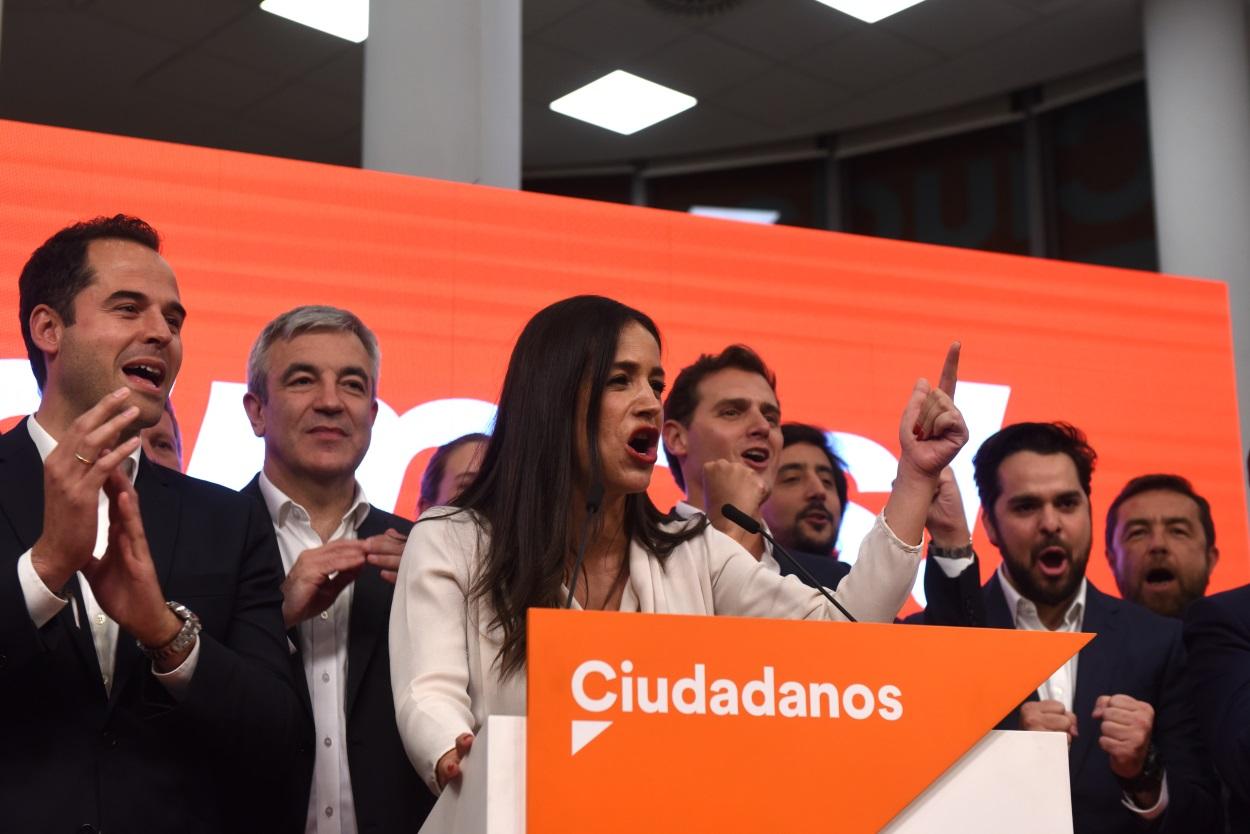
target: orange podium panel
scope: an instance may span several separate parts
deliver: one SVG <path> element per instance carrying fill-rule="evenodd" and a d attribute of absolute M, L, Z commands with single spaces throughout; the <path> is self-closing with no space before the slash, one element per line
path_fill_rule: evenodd
<path fill-rule="evenodd" d="M 529 618 L 526 830 L 533 832 L 595 832 L 684 831 L 747 832 L 825 830 L 870 832 L 885 825 L 1094 635 L 910 626 L 531 609 Z"/>

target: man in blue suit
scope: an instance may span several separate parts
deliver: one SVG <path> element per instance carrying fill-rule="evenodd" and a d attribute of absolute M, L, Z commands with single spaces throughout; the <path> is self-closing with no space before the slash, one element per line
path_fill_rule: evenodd
<path fill-rule="evenodd" d="M 1250 831 L 1250 585 L 1194 601 L 1187 611 L 1184 638 L 1189 654 L 1189 676 L 1204 739 L 1226 791 L 1230 831 Z"/>
<path fill-rule="evenodd" d="M 1085 576 L 1092 540 L 1090 485 L 1096 455 L 1078 428 L 1062 423 L 1021 423 L 1006 427 L 983 443 L 974 461 L 986 532 L 1003 557 L 1000 567 L 983 587 L 984 621 L 988 627 L 1097 633 L 1081 652 L 1053 674 L 1032 697 L 1004 719 L 999 728 L 1063 732 L 1069 734 L 1072 802 L 1075 832 L 1132 832 L 1146 829 L 1182 833 L 1220 830 L 1218 789 L 1205 758 L 1183 680 L 1185 660 L 1179 623 L 1100 592 Z M 925 578 L 956 582 L 961 580 L 930 569 Z"/>

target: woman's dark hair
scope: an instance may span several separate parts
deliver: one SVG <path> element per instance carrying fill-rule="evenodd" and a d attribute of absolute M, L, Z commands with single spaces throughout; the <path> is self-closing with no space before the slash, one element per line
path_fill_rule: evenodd
<path fill-rule="evenodd" d="M 498 664 L 504 677 L 524 667 L 527 647 L 526 620 L 528 608 L 561 606 L 560 588 L 575 541 L 571 510 L 579 487 L 587 491 L 589 484 L 578 484 L 577 435 L 583 434 L 588 452 L 588 476 L 593 482 L 601 472 L 598 442 L 602 392 L 615 359 L 619 334 L 630 321 L 640 324 L 660 342 L 659 330 L 648 316 L 609 298 L 581 295 L 549 305 L 530 320 L 519 337 L 511 355 L 500 398 L 495 424 L 477 476 L 454 503 L 479 515 L 489 544 L 484 543 L 479 574 L 473 578 L 470 599 L 488 599 L 495 614 L 490 626 L 502 628 L 503 638 Z M 663 559 L 679 544 L 701 532 L 706 522 L 669 533 L 660 527 L 669 517 L 659 511 L 645 492 L 625 497 L 625 536 Z M 579 405 L 585 403 L 585 424 L 578 425 Z"/>
<path fill-rule="evenodd" d="M 489 441 L 489 435 L 475 432 L 460 436 L 438 448 L 429 460 L 421 480 L 420 491 L 420 503 L 428 507 L 434 506 L 445 471 L 447 460 L 456 450 L 468 443 Z"/>

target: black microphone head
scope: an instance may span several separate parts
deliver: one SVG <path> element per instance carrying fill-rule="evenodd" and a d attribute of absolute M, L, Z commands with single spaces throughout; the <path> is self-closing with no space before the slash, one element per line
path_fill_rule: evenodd
<path fill-rule="evenodd" d="M 586 502 L 587 512 L 592 514 L 599 512 L 604 496 L 604 487 L 601 481 L 597 480 L 590 485 L 587 493 Z"/>
<path fill-rule="evenodd" d="M 721 510 L 724 517 L 752 534 L 758 534 L 761 529 L 760 524 L 748 515 L 733 505 L 727 503 L 722 506 Z"/>

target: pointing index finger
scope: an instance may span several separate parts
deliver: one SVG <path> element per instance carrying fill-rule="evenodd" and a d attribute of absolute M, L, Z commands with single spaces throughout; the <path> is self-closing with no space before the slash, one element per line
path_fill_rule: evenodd
<path fill-rule="evenodd" d="M 946 393 L 949 397 L 954 397 L 958 374 L 958 369 L 961 347 L 959 340 L 951 343 L 946 356 L 941 373 L 938 388 Z"/>

